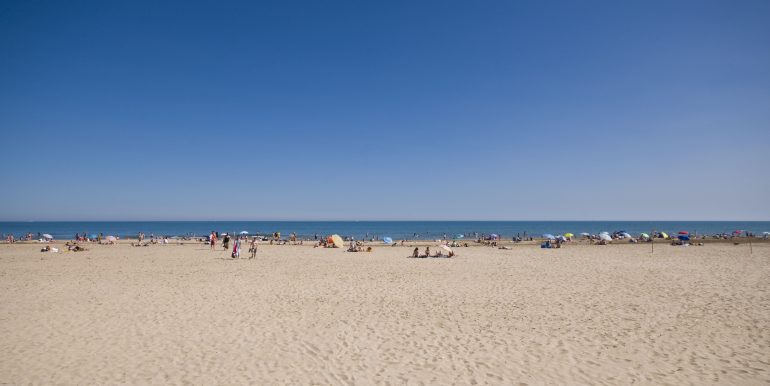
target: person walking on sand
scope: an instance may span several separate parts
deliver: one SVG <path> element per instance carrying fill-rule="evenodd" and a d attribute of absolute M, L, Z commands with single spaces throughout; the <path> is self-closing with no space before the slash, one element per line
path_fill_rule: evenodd
<path fill-rule="evenodd" d="M 225 234 L 223 238 L 223 247 L 226 252 L 229 248 L 230 236 L 229 234 Z"/>
<path fill-rule="evenodd" d="M 214 231 L 212 231 L 209 237 L 210 241 L 210 248 L 211 250 L 215 250 L 216 240 L 216 236 Z"/>
<path fill-rule="evenodd" d="M 240 249 L 241 241 L 240 239 L 236 239 L 233 244 L 234 244 L 233 250 L 231 256 L 233 258 L 238 258 L 240 255 Z"/>
<path fill-rule="evenodd" d="M 249 251 L 251 252 L 250 259 L 256 258 L 255 257 L 257 252 L 258 241 L 257 237 L 254 237 L 252 240 L 251 245 Z"/>

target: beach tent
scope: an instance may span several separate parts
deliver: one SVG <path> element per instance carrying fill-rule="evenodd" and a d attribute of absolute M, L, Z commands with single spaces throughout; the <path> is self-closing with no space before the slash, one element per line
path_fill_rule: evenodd
<path fill-rule="evenodd" d="M 608 241 L 612 241 L 612 238 L 608 235 L 610 234 L 605 233 L 601 233 L 600 235 L 599 233 L 599 238 L 602 240 Z"/>
<path fill-rule="evenodd" d="M 669 237 L 669 235 L 664 232 L 660 232 L 660 234 L 664 239 L 668 239 Z"/>
<path fill-rule="evenodd" d="M 390 237 L 384 237 L 383 240 L 384 243 L 388 244 L 392 244 L 393 242 L 392 238 Z"/>
<path fill-rule="evenodd" d="M 574 234 L 572 233 L 565 233 L 564 236 L 568 238 L 570 238 L 574 237 Z"/>
<path fill-rule="evenodd" d="M 53 239 L 53 236 L 49 234 L 43 234 L 43 236 L 42 234 L 43 238 L 51 240 L 49 239 Z"/>
<path fill-rule="evenodd" d="M 550 234 L 544 234 L 543 237 L 545 239 L 554 240 L 557 238 L 554 235 Z"/>
<path fill-rule="evenodd" d="M 342 238 L 339 235 L 335 234 L 330 237 L 330 238 L 335 247 L 339 248 L 343 248 L 344 247 L 344 243 Z"/>

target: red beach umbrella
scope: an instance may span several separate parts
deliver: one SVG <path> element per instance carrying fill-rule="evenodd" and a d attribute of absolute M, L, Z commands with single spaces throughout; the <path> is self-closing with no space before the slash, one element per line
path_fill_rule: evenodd
<path fill-rule="evenodd" d="M 678 234 L 681 235 L 687 235 L 690 233 L 686 231 L 679 231 Z"/>

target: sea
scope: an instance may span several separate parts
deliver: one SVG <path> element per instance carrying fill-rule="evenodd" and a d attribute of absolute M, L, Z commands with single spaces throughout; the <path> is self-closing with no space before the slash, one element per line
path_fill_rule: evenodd
<path fill-rule="evenodd" d="M 380 240 L 388 236 L 394 240 L 407 239 L 471 238 L 482 235 L 498 234 L 503 240 L 525 235 L 536 237 L 546 234 L 585 233 L 592 234 L 621 231 L 634 235 L 660 231 L 674 234 L 683 231 L 701 235 L 730 234 L 736 231 L 750 232 L 760 236 L 765 232 L 770 232 L 770 221 L 89 221 L 63 222 L 34 221 L 30 222 L 0 222 L 0 235 L 13 234 L 17 239 L 31 232 L 35 238 L 43 234 L 50 234 L 56 239 L 65 240 L 74 238 L 76 233 L 91 235 L 99 234 L 116 236 L 122 238 L 135 238 L 142 231 L 146 236 L 191 237 L 204 237 L 213 231 L 221 233 L 238 234 L 246 231 L 250 235 L 270 235 L 279 231 L 283 237 L 295 232 L 299 238 L 308 239 L 333 234 L 360 239 L 371 239 Z"/>

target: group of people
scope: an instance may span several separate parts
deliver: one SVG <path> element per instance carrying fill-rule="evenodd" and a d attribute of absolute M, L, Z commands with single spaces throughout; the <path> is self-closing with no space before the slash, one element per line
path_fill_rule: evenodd
<path fill-rule="evenodd" d="M 242 245 L 249 241 L 247 236 L 232 237 L 228 234 L 224 234 L 222 240 L 222 246 L 225 251 L 231 251 L 230 258 L 240 258 L 241 255 Z M 256 257 L 258 246 L 258 237 L 256 236 L 251 239 L 248 252 L 250 253 L 249 259 L 252 259 Z M 209 237 L 209 242 L 211 250 L 215 250 L 218 238 L 220 236 L 218 232 L 212 231 Z M 232 241 L 232 250 L 229 246 Z"/>
<path fill-rule="evenodd" d="M 434 255 L 431 255 L 430 247 L 427 245 L 424 251 L 424 255 L 419 253 L 419 248 L 417 247 L 414 248 L 412 255 L 413 258 L 426 258 L 430 257 L 437 258 L 441 258 L 443 257 L 450 258 L 455 256 L 454 252 L 450 249 L 447 255 L 444 255 L 441 248 L 437 249 Z"/>
<path fill-rule="evenodd" d="M 372 248 L 373 247 L 369 246 L 365 248 L 363 242 L 351 240 L 347 252 L 372 252 Z"/>

